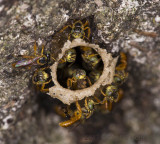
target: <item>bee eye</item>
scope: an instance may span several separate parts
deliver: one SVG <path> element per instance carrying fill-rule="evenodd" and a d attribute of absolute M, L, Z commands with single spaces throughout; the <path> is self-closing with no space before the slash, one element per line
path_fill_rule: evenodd
<path fill-rule="evenodd" d="M 94 105 L 92 104 L 90 104 L 88 105 L 90 110 L 93 110 L 94 109 Z"/>
<path fill-rule="evenodd" d="M 35 76 L 34 79 L 35 82 L 39 81 L 38 80 L 38 76 Z"/>
<path fill-rule="evenodd" d="M 98 59 L 95 57 L 91 57 L 90 60 L 94 62 Z"/>
<path fill-rule="evenodd" d="M 107 95 L 110 96 L 114 93 L 111 91 L 107 91 Z"/>
<path fill-rule="evenodd" d="M 41 64 L 45 64 L 47 60 L 47 58 L 45 57 L 43 57 L 39 59 L 39 63 Z"/>
<path fill-rule="evenodd" d="M 75 31 L 76 32 L 81 32 L 81 29 L 80 28 L 76 28 Z"/>
<path fill-rule="evenodd" d="M 121 81 L 121 79 L 120 78 L 116 76 L 117 77 L 114 77 L 115 82 L 120 83 Z"/>
<path fill-rule="evenodd" d="M 79 27 L 83 26 L 79 23 L 78 23 L 74 26 Z"/>

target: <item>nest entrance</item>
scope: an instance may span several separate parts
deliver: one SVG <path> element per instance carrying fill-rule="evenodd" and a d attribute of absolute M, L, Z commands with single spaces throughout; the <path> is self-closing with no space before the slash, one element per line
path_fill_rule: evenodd
<path fill-rule="evenodd" d="M 99 45 L 88 43 L 81 39 L 74 39 L 72 42 L 68 40 L 61 49 L 62 52 L 58 55 L 58 58 L 57 58 L 55 63 L 50 67 L 51 71 L 52 81 L 53 81 L 55 85 L 53 87 L 49 88 L 49 95 L 54 98 L 56 98 L 63 102 L 65 104 L 71 105 L 70 104 L 75 102 L 78 100 L 82 100 L 83 98 L 93 96 L 98 89 L 102 86 L 104 86 L 112 83 L 114 74 L 115 74 L 115 68 L 117 61 L 118 57 L 114 58 L 113 58 L 111 54 L 106 51 L 107 48 L 105 49 L 100 48 Z M 92 85 L 89 87 L 83 89 L 77 90 L 73 90 L 63 87 L 59 79 L 60 75 L 60 74 L 58 71 L 58 67 L 59 61 L 64 55 L 66 51 L 72 48 L 76 48 L 80 46 L 89 47 L 95 50 L 101 58 L 103 67 L 102 74 L 98 80 Z"/>
<path fill-rule="evenodd" d="M 104 66 L 101 56 L 92 48 L 91 47 L 77 46 L 70 49 L 74 49 L 76 53 L 76 57 L 74 62 L 67 62 L 67 61 L 63 63 L 62 64 L 60 59 L 58 64 L 57 71 L 57 79 L 60 85 L 65 88 L 68 88 L 67 84 L 67 80 L 69 79 L 73 79 L 73 73 L 76 73 L 77 70 L 80 73 L 78 70 L 83 70 L 86 74 L 87 79 L 83 80 L 78 80 L 78 87 L 76 88 L 69 88 L 73 90 L 81 89 L 89 87 L 95 83 L 98 80 L 102 73 Z M 69 48 L 68 52 L 70 50 Z M 63 58 L 65 57 L 64 55 Z"/>

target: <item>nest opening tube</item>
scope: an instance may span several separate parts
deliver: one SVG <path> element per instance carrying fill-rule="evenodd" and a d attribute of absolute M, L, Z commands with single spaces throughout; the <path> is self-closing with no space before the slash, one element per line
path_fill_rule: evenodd
<path fill-rule="evenodd" d="M 99 45 L 88 43 L 81 39 L 74 39 L 72 42 L 68 40 L 61 49 L 62 51 L 58 56 L 55 63 L 50 67 L 51 69 L 51 71 L 52 79 L 55 85 L 49 89 L 49 95 L 54 98 L 56 98 L 63 102 L 65 104 L 71 105 L 70 104 L 75 102 L 78 100 L 82 100 L 83 98 L 93 96 L 96 90 L 100 88 L 102 86 L 104 86 L 112 83 L 114 74 L 115 72 L 115 68 L 117 61 L 118 57 L 114 58 L 112 56 L 110 53 L 107 53 L 106 49 L 103 49 L 99 47 Z M 59 60 L 62 59 L 62 58 L 67 50 L 78 47 L 80 46 L 89 47 L 93 49 L 94 49 L 95 52 L 97 52 L 101 59 L 103 64 L 103 68 L 102 73 L 98 80 L 92 85 L 86 88 L 78 90 L 74 90 L 68 89 L 64 87 L 60 84 L 58 80 L 59 76 L 58 69 Z"/>

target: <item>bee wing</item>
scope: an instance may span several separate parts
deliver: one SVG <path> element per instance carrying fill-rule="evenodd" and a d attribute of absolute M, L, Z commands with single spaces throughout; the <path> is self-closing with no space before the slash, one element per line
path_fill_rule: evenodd
<path fill-rule="evenodd" d="M 11 65 L 16 68 L 21 67 L 27 66 L 31 64 L 32 62 L 32 60 L 23 60 L 16 62 Z"/>
<path fill-rule="evenodd" d="M 33 64 L 35 64 L 33 63 L 41 57 L 36 57 L 32 59 L 24 59 L 20 61 L 14 63 L 11 65 L 15 68 L 23 67 Z"/>

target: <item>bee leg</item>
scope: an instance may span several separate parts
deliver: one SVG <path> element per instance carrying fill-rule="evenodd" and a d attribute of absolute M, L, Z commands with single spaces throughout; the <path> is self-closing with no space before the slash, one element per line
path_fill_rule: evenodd
<path fill-rule="evenodd" d="M 120 74 L 115 74 L 114 77 L 120 77 Z"/>
<path fill-rule="evenodd" d="M 87 98 L 85 98 L 85 108 L 87 109 L 88 113 L 86 117 L 87 120 L 89 118 L 91 114 L 88 106 Z"/>
<path fill-rule="evenodd" d="M 121 64 L 119 64 L 116 68 L 116 70 L 121 71 L 121 70 L 125 70 L 127 65 L 127 59 L 126 55 L 122 52 L 120 54 L 121 61 L 120 59 Z"/>
<path fill-rule="evenodd" d="M 53 109 L 54 109 L 56 113 L 62 117 L 64 117 L 65 118 L 66 116 L 65 112 L 63 110 L 59 105 L 55 105 Z"/>
<path fill-rule="evenodd" d="M 107 100 L 106 96 L 101 103 L 102 104 L 104 105 L 104 109 L 107 110 L 111 111 L 112 109 L 112 101 L 107 101 Z"/>
<path fill-rule="evenodd" d="M 88 76 L 86 76 L 88 82 L 91 87 L 92 85 L 92 84 Z"/>
<path fill-rule="evenodd" d="M 67 111 L 68 115 L 72 117 L 74 114 L 75 113 L 71 110 L 69 105 L 67 105 Z"/>
<path fill-rule="evenodd" d="M 61 58 L 59 63 L 65 63 L 66 61 L 66 59 L 62 58 Z"/>
<path fill-rule="evenodd" d="M 68 78 L 67 81 L 67 86 L 70 90 L 70 88 L 75 89 L 76 89 L 76 82 L 77 82 L 75 78 L 74 77 L 72 78 Z"/>
<path fill-rule="evenodd" d="M 71 34 L 71 32 L 68 37 L 68 40 L 70 40 Z"/>
<path fill-rule="evenodd" d="M 75 26 L 76 23 L 81 23 L 82 26 L 83 24 L 81 20 L 76 20 L 78 21 L 75 21 L 73 25 Z"/>
<path fill-rule="evenodd" d="M 59 123 L 59 126 L 64 127 L 68 127 L 75 123 L 76 122 L 81 118 L 81 113 L 80 115 L 78 111 L 75 111 L 74 115 L 75 113 L 75 116 L 73 117 L 70 118 L 72 119 L 62 122 Z"/>
<path fill-rule="evenodd" d="M 45 89 L 44 86 L 45 88 L 45 84 L 42 84 L 40 91 L 43 92 L 49 92 L 49 88 Z"/>
<path fill-rule="evenodd" d="M 34 47 L 34 55 L 37 56 L 38 56 L 37 53 L 37 47 L 36 42 L 35 40 Z"/>
<path fill-rule="evenodd" d="M 103 105 L 103 110 L 105 111 L 109 110 L 110 112 L 112 109 L 112 102 L 106 100 Z"/>
<path fill-rule="evenodd" d="M 91 54 L 87 57 L 89 58 L 99 55 L 97 54 Z"/>
<path fill-rule="evenodd" d="M 66 26 L 60 30 L 60 34 L 62 32 L 69 27 L 72 28 L 72 26 L 70 25 L 68 25 Z"/>
<path fill-rule="evenodd" d="M 68 78 L 67 81 L 67 86 L 69 89 L 72 88 L 73 84 L 72 86 L 73 83 L 73 80 L 70 78 Z"/>
<path fill-rule="evenodd" d="M 50 80 L 42 84 L 40 91 L 43 92 L 49 92 L 49 88 L 46 88 L 45 90 L 45 85 L 50 83 L 51 82 L 51 78 Z"/>
<path fill-rule="evenodd" d="M 107 101 L 108 109 L 110 112 L 112 109 L 112 102 L 110 100 L 108 103 Z"/>
<path fill-rule="evenodd" d="M 87 21 L 86 20 L 85 24 L 83 24 L 84 27 L 90 23 Z"/>
<path fill-rule="evenodd" d="M 98 102 L 96 103 L 101 104 L 101 100 L 95 96 L 94 95 L 94 99 Z"/>
<path fill-rule="evenodd" d="M 56 60 L 52 55 L 51 57 L 55 62 Z"/>
<path fill-rule="evenodd" d="M 36 85 L 35 80 L 34 82 L 34 78 L 38 70 L 37 69 L 32 77 L 32 83 Z"/>
<path fill-rule="evenodd" d="M 121 89 L 119 89 L 118 94 L 118 96 L 116 100 L 113 101 L 116 102 L 117 102 L 122 99 L 123 95 L 123 90 Z"/>
<path fill-rule="evenodd" d="M 52 54 L 51 57 L 55 62 L 56 60 Z"/>
<path fill-rule="evenodd" d="M 84 30 L 84 31 L 88 29 L 88 38 L 89 40 L 90 36 L 91 31 L 89 27 L 85 27 Z"/>
<path fill-rule="evenodd" d="M 86 38 L 88 41 L 88 38 L 84 35 L 86 34 L 84 34 L 82 39 Z"/>
<path fill-rule="evenodd" d="M 109 100 L 109 104 L 108 102 L 107 98 L 108 99 L 106 94 L 100 89 L 101 93 L 105 98 L 103 99 L 102 104 L 108 105 L 107 106 L 109 110 L 110 112 L 112 108 L 112 104 L 113 100 Z"/>
<path fill-rule="evenodd" d="M 18 57 L 20 57 L 30 59 L 34 58 L 35 56 L 22 55 L 18 55 Z"/>
<path fill-rule="evenodd" d="M 44 50 L 44 45 L 42 45 L 41 56 L 45 55 L 43 54 Z"/>
<path fill-rule="evenodd" d="M 101 94 L 105 97 L 106 97 L 106 95 L 102 90 L 101 88 L 100 90 Z"/>
<path fill-rule="evenodd" d="M 71 119 L 60 123 L 58 124 L 62 127 L 66 127 L 70 126 L 79 120 L 80 120 L 80 119 L 82 115 L 82 111 L 80 106 L 77 100 L 76 105 L 77 109 L 74 113 L 74 117 L 71 117 Z"/>
<path fill-rule="evenodd" d="M 76 101 L 76 105 L 77 109 L 80 113 L 81 115 L 82 113 L 82 112 L 80 104 L 79 105 L 78 101 Z"/>
<path fill-rule="evenodd" d="M 87 101 L 88 98 L 85 98 L 85 108 L 87 109 L 88 113 L 86 117 L 86 119 L 87 119 L 92 115 L 94 111 L 93 112 L 94 108 L 95 107 L 90 108 L 92 107 L 89 108 L 89 105 Z M 91 99 L 89 99 L 89 103 L 90 102 L 92 101 L 93 103 L 92 102 L 93 105 L 100 104 L 95 102 Z"/>
<path fill-rule="evenodd" d="M 89 111 L 87 100 L 87 96 L 85 99 L 85 108 Z"/>
<path fill-rule="evenodd" d="M 49 66 L 43 68 L 40 70 L 44 71 L 45 69 L 49 69 Z M 51 81 L 51 80 L 52 79 L 48 80 Z"/>

